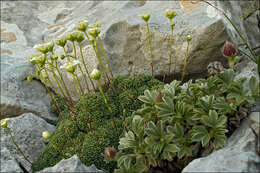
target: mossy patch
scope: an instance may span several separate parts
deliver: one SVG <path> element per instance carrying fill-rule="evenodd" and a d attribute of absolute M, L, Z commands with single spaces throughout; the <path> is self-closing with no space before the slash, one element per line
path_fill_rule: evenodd
<path fill-rule="evenodd" d="M 84 100 L 87 106 L 87 112 L 84 112 L 84 110 L 82 102 L 78 102 L 75 107 L 77 116 L 74 120 L 70 115 L 70 111 L 60 99 L 56 99 L 62 111 L 62 115 L 59 119 L 56 130 L 52 136 L 48 144 L 44 149 L 42 153 L 37 160 L 33 162 L 32 170 L 35 172 L 54 165 L 64 158 L 68 158 L 76 154 L 77 154 L 82 162 L 88 166 L 94 163 L 99 169 L 103 169 L 112 172 L 116 167 L 116 162 L 105 163 L 103 154 L 105 147 L 113 146 L 117 148 L 120 136 L 123 131 L 122 123 L 124 116 L 130 116 L 133 111 L 141 107 L 142 102 L 137 99 L 138 96 L 143 94 L 144 90 L 158 88 L 164 86 L 161 82 L 148 75 L 139 75 L 135 77 L 127 77 L 119 76 L 113 79 L 108 90 L 106 91 L 106 95 L 108 102 L 112 109 L 113 115 L 115 117 L 117 126 L 117 132 L 113 126 L 113 122 L 101 94 L 99 92 L 85 95 Z M 91 131 L 88 124 L 88 117 L 90 117 L 91 123 L 93 130 Z M 55 107 L 52 108 L 53 112 L 56 113 Z M 123 117 L 123 110 L 125 110 L 125 113 Z"/>

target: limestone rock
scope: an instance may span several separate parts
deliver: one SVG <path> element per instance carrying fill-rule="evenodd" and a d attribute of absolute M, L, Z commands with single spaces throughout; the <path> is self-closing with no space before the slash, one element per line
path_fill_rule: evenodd
<path fill-rule="evenodd" d="M 3 172 L 16 173 L 20 172 L 18 173 L 23 173 L 23 171 L 20 167 L 15 158 L 13 158 L 13 157 L 9 151 L 6 147 L 1 147 L 1 151 L 0 152 L 1 152 L 0 167 L 0 171 Z"/>
<path fill-rule="evenodd" d="M 18 117 L 12 118 L 7 118 L 8 124 L 8 126 L 12 132 L 12 134 L 14 137 L 15 142 L 18 144 L 21 149 L 31 162 L 35 160 L 41 153 L 45 145 L 44 141 L 42 138 L 42 132 L 46 130 L 51 131 L 49 132 L 54 132 L 55 128 L 55 126 L 49 124 L 44 120 L 31 113 L 27 113 Z M 9 150 L 11 154 L 10 154 L 14 159 L 10 160 L 13 162 L 16 160 L 23 165 L 23 166 L 27 171 L 31 172 L 31 166 L 24 158 L 21 153 L 17 150 L 16 146 L 12 143 L 11 138 L 6 129 L 1 129 L 1 147 L 5 148 Z M 3 157 L 4 161 L 0 163 L 6 165 L 9 161 Z M 1 158 L 2 160 L 2 155 Z"/>
<path fill-rule="evenodd" d="M 43 170 L 36 173 L 41 173 L 58 172 L 78 172 L 91 173 L 95 172 L 96 173 L 100 172 L 100 173 L 104 171 L 99 170 L 94 166 L 96 165 L 92 165 L 88 167 L 83 164 L 80 160 L 77 155 L 74 155 L 74 156 L 68 159 L 64 159 L 62 160 L 54 166 L 46 168 Z"/>
<path fill-rule="evenodd" d="M 212 153 L 206 157 L 193 160 L 190 164 L 183 169 L 182 173 L 189 172 L 260 172 L 260 158 L 257 154 L 255 150 L 255 137 L 252 131 L 249 127 L 250 127 L 251 123 L 256 132 L 259 132 L 259 127 L 256 123 L 252 123 L 251 119 L 259 123 L 260 112 L 253 112 L 242 124 L 233 134 L 228 140 L 227 146 L 219 150 Z"/>

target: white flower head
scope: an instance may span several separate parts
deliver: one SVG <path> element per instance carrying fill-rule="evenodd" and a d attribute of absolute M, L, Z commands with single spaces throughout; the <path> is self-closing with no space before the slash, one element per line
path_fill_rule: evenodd
<path fill-rule="evenodd" d="M 49 139 L 51 137 L 51 133 L 49 131 L 46 131 L 42 132 L 42 137 L 45 139 Z"/>
<path fill-rule="evenodd" d="M 7 128 L 8 123 L 6 119 L 2 119 L 1 122 L 1 127 L 3 128 Z"/>
<path fill-rule="evenodd" d="M 91 78 L 95 80 L 99 80 L 101 76 L 101 72 L 97 69 L 93 69 L 93 70 L 90 75 Z"/>
<path fill-rule="evenodd" d="M 77 65 L 81 64 L 80 63 L 80 61 L 76 60 L 71 61 L 67 62 L 59 68 L 64 69 L 68 72 L 73 73 L 74 73 L 76 69 Z"/>

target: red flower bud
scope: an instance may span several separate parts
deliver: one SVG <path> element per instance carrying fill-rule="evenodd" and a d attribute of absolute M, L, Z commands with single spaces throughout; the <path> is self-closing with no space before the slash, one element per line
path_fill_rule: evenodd
<path fill-rule="evenodd" d="M 106 147 L 105 150 L 105 158 L 109 159 L 113 159 L 116 155 L 116 151 L 114 147 Z"/>
<path fill-rule="evenodd" d="M 235 47 L 234 44 L 233 44 L 230 42 L 226 41 L 223 47 L 223 48 L 222 52 L 223 56 L 227 57 L 231 57 L 235 55 L 236 53 L 237 52 Z"/>

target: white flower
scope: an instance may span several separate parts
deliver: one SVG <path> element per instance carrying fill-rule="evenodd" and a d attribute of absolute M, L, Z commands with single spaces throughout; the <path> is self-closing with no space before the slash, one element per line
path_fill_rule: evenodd
<path fill-rule="evenodd" d="M 8 123 L 6 119 L 2 119 L 1 122 L 1 127 L 3 128 L 7 128 Z"/>
<path fill-rule="evenodd" d="M 77 65 L 81 64 L 80 63 L 80 61 L 76 60 L 71 61 L 67 62 L 59 68 L 64 69 L 68 72 L 73 73 L 74 73 L 76 69 Z"/>

